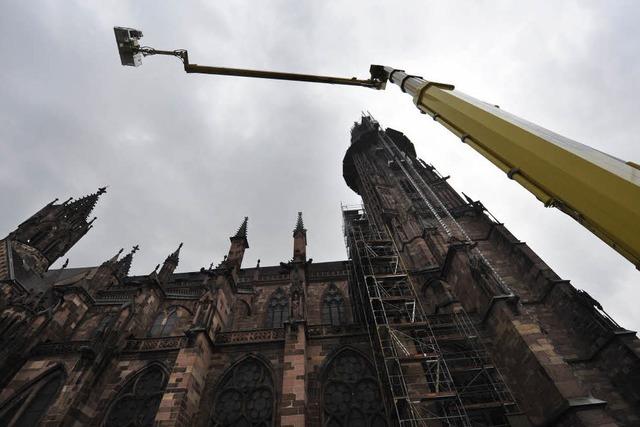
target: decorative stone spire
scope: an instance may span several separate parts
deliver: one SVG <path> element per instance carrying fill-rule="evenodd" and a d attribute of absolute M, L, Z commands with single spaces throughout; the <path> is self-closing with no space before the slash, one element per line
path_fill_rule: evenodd
<path fill-rule="evenodd" d="M 181 249 L 183 245 L 182 241 L 178 247 L 173 253 L 169 255 L 165 261 L 165 264 L 170 262 L 176 265 L 177 266 L 179 262 L 179 254 Z"/>
<path fill-rule="evenodd" d="M 294 230 L 294 234 L 297 232 L 306 232 L 306 230 L 304 227 L 303 219 L 302 216 L 302 212 L 298 212 L 298 216 L 296 226 Z"/>
<path fill-rule="evenodd" d="M 241 225 L 235 235 L 230 237 L 231 245 L 230 249 L 225 261 L 226 264 L 235 268 L 240 269 L 245 250 L 249 247 L 247 237 L 247 229 L 248 217 L 245 217 Z"/>
<path fill-rule="evenodd" d="M 232 239 L 239 239 L 241 238 L 246 240 L 247 238 L 247 231 L 248 217 L 244 217 L 244 219 L 241 225 L 238 229 L 235 235 L 230 238 Z"/>
<path fill-rule="evenodd" d="M 124 250 L 123 248 L 120 248 L 117 253 L 107 260 L 102 263 L 97 269 L 90 280 L 91 283 L 90 288 L 94 290 L 106 286 L 114 285 L 116 272 L 118 271 L 119 263 L 118 259 Z"/>
<path fill-rule="evenodd" d="M 116 267 L 114 271 L 114 275 L 120 279 L 122 279 L 128 275 L 132 262 L 133 255 L 139 250 L 139 245 L 134 245 L 131 252 L 121 259 L 116 263 Z"/>
<path fill-rule="evenodd" d="M 304 227 L 302 216 L 302 212 L 298 212 L 298 216 L 295 229 L 293 230 L 294 244 L 293 259 L 299 261 L 306 261 L 306 231 L 307 231 Z"/>
<path fill-rule="evenodd" d="M 113 265 L 115 266 L 117 262 L 120 255 L 124 250 L 123 248 L 120 248 L 118 252 L 112 257 L 108 260 L 103 263 L 102 265 Z"/>
<path fill-rule="evenodd" d="M 158 280 L 162 283 L 166 283 L 177 267 L 179 262 L 179 252 L 184 243 L 180 243 L 177 249 L 167 257 L 158 274 Z"/>

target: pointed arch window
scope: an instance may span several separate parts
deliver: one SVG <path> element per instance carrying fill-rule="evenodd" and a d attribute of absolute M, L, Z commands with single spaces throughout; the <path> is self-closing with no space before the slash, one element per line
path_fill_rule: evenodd
<path fill-rule="evenodd" d="M 29 426 L 38 425 L 45 414 L 58 395 L 64 383 L 65 375 L 61 369 L 56 369 L 39 380 L 8 403 L 0 412 L 0 425 L 13 426 Z"/>
<path fill-rule="evenodd" d="M 267 309 L 267 317 L 266 328 L 282 328 L 289 319 L 289 299 L 282 288 L 278 288 L 270 298 Z"/>
<path fill-rule="evenodd" d="M 158 337 L 171 336 L 175 330 L 178 325 L 179 320 L 178 309 L 177 307 L 172 307 L 165 311 L 159 313 L 155 319 L 149 334 L 150 337 Z"/>
<path fill-rule="evenodd" d="M 271 372 L 264 363 L 254 357 L 250 357 L 230 368 L 217 388 L 218 392 L 214 402 L 214 406 L 211 416 L 210 427 L 267 427 L 275 425 L 275 408 L 276 400 Z"/>
<path fill-rule="evenodd" d="M 322 407 L 323 425 L 334 427 L 359 426 L 387 427 L 388 424 L 378 379 L 368 360 L 355 351 L 346 349 L 337 354 L 326 368 L 323 384 Z"/>
<path fill-rule="evenodd" d="M 329 324 L 335 326 L 341 325 L 345 322 L 344 307 L 344 299 L 341 292 L 334 283 L 331 283 L 324 294 L 322 305 L 322 316 L 323 324 Z"/>
<path fill-rule="evenodd" d="M 163 369 L 158 366 L 153 366 L 145 369 L 128 382 L 126 386 L 120 391 L 111 405 L 105 419 L 104 427 L 117 427 L 121 426 L 134 427 L 145 427 L 154 425 L 154 420 L 162 398 L 167 382 L 167 376 Z"/>

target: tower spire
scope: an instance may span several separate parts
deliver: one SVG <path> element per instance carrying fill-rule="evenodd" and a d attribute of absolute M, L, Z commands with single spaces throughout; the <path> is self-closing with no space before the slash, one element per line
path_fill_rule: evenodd
<path fill-rule="evenodd" d="M 61 204 L 55 204 L 57 199 L 51 202 L 31 217 L 19 225 L 17 229 L 8 236 L 12 240 L 18 241 L 34 248 L 47 260 L 46 264 L 50 265 L 65 254 L 91 227 L 91 223 L 88 219 L 100 196 L 106 192 L 106 187 L 101 187 L 94 193 L 73 201 L 69 199 Z"/>
<path fill-rule="evenodd" d="M 81 221 L 86 222 L 89 216 L 95 207 L 100 196 L 106 192 L 106 187 L 101 187 L 96 192 L 66 204 L 60 215 L 67 219 L 72 223 L 77 223 Z"/>

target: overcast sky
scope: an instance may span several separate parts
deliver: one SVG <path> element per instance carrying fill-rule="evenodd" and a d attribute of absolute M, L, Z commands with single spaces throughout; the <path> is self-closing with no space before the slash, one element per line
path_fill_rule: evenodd
<path fill-rule="evenodd" d="M 132 272 L 147 273 L 180 243 L 184 241 L 179 271 L 190 271 L 221 260 L 243 216 L 249 216 L 249 245 L 243 266 L 269 265 L 290 259 L 296 213 L 301 209 L 308 232 L 308 255 L 318 261 L 345 259 L 339 203 L 357 203 L 360 199 L 342 182 L 341 162 L 349 141 L 349 127 L 367 109 L 385 126 L 403 131 L 415 144 L 419 156 L 436 166 L 455 188 L 480 201 L 520 239 L 527 242 L 559 275 L 591 293 L 624 327 L 640 329 L 640 275 L 626 260 L 559 211 L 543 208 L 535 198 L 443 128 L 419 113 L 409 97 L 393 86 L 380 93 L 368 89 L 184 74 L 176 58 L 148 57 L 140 69 L 120 66 L 112 28 L 116 25 L 142 29 L 144 44 L 163 49 L 187 48 L 193 63 L 366 77 L 370 63 L 388 64 L 435 81 L 454 83 L 458 89 L 557 132 L 625 160 L 640 162 L 638 104 L 640 97 L 640 1 L 588 1 L 350 2 L 338 1 L 304 2 L 294 0 L 262 2 L 190 2 L 182 9 L 176 2 L 5 1 L 0 16 L 0 162 L 0 234 L 5 234 L 53 198 L 78 197 L 110 185 L 94 213 L 99 217 L 94 228 L 69 253 L 71 267 L 99 264 L 120 248 L 140 244 Z"/>

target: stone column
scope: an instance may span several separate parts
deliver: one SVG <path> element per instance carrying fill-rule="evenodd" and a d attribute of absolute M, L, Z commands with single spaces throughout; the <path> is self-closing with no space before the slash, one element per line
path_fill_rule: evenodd
<path fill-rule="evenodd" d="M 191 426 L 198 412 L 201 396 L 204 389 L 206 376 L 208 371 L 211 357 L 211 345 L 205 331 L 197 331 L 193 337 L 194 342 L 192 346 L 182 348 L 179 352 L 170 375 L 168 383 L 157 414 L 155 420 L 157 426 L 168 427 Z"/>
<path fill-rule="evenodd" d="M 306 405 L 306 328 L 303 322 L 298 323 L 294 321 L 287 326 L 287 331 L 285 339 L 283 367 L 282 398 L 280 404 L 280 423 L 281 427 L 305 427 Z"/>

